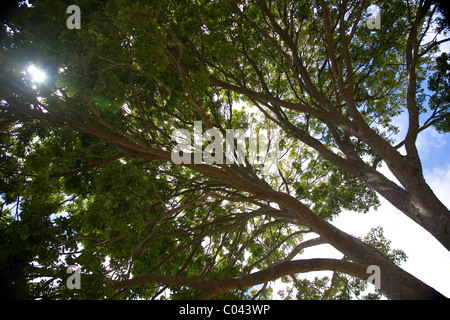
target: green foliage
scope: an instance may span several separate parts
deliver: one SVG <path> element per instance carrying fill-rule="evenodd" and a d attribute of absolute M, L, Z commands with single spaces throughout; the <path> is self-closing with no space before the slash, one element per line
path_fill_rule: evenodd
<path fill-rule="evenodd" d="M 450 98 L 449 92 L 450 86 L 450 57 L 447 53 L 443 53 L 435 59 L 435 70 L 433 74 L 429 79 L 428 84 L 428 89 L 432 91 L 433 93 L 430 98 L 429 103 L 429 107 L 432 113 L 428 121 L 429 122 L 442 118 L 442 121 L 438 121 L 434 126 L 438 132 L 444 133 L 450 131 L 450 117 L 448 113 Z"/>
<path fill-rule="evenodd" d="M 391 249 L 391 241 L 386 238 L 383 233 L 383 227 L 378 227 L 376 228 L 372 228 L 370 232 L 362 240 L 366 243 L 370 244 L 382 253 L 389 259 L 395 263 L 399 265 L 402 261 L 406 261 L 407 257 L 405 253 L 401 250 L 397 249 Z"/>
<path fill-rule="evenodd" d="M 343 210 L 348 210 L 366 213 L 370 208 L 379 206 L 379 203 L 376 194 L 372 189 L 351 176 L 333 164 L 316 155 L 310 150 L 304 150 L 305 156 L 311 160 L 305 165 L 299 164 L 296 166 L 301 173 L 301 176 L 292 185 L 298 198 L 306 201 L 310 201 L 313 206 L 315 211 L 322 217 L 326 219 L 331 219 L 337 215 Z"/>

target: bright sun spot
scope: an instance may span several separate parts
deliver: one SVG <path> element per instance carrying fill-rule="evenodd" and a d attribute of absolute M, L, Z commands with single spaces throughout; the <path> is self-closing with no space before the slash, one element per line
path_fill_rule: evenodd
<path fill-rule="evenodd" d="M 40 70 L 33 65 L 30 65 L 27 70 L 27 71 L 31 77 L 32 81 L 37 83 L 45 81 L 46 75 L 42 70 Z"/>

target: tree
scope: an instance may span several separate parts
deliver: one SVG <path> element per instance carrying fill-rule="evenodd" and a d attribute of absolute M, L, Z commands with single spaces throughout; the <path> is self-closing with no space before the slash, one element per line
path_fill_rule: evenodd
<path fill-rule="evenodd" d="M 431 57 L 442 40 L 420 45 L 437 9 L 428 2 L 376 1 L 382 13 L 383 32 L 371 31 L 366 25 L 370 1 L 161 1 L 80 1 L 81 29 L 67 29 L 65 10 L 71 4 L 41 0 L 19 8 L 8 24 L 8 36 L 2 40 L 1 82 L 2 176 L 1 254 L 9 284 L 23 298 L 156 298 L 166 294 L 172 298 L 248 298 L 252 295 L 268 297 L 271 282 L 281 278 L 292 284 L 285 296 L 303 298 L 347 298 L 362 296 L 367 284 L 369 266 L 377 266 L 381 273 L 380 291 L 365 298 L 427 299 L 444 297 L 398 266 L 406 257 L 400 250 L 393 250 L 379 228 L 362 240 L 340 231 L 329 222 L 344 209 L 365 212 L 378 204 L 377 192 L 450 249 L 450 214 L 425 182 L 415 142 L 419 133 L 432 125 L 439 126 L 448 119 L 448 106 L 440 103 L 442 82 L 438 79 L 446 65 L 438 58 L 436 75 L 430 77 L 430 89 L 437 92 L 430 105 L 431 117 L 421 126 L 418 117 L 428 111 L 420 84 L 428 77 L 426 69 L 436 61 Z M 177 128 L 193 133 L 197 122 L 225 136 L 227 128 L 267 133 L 266 140 L 279 146 L 277 170 L 265 172 L 248 150 L 243 164 L 233 161 L 174 163 L 171 151 L 180 144 L 172 134 Z M 328 243 L 342 253 L 342 259 L 297 259 L 306 248 Z M 389 136 L 397 130 L 390 118 L 403 112 L 408 113 L 409 125 L 404 141 L 395 144 Z M 46 84 L 34 84 L 23 68 L 28 62 L 40 67 L 49 75 Z M 68 266 L 81 266 L 82 290 L 70 290 L 66 284 Z M 300 274 L 320 270 L 333 270 L 333 277 L 307 281 Z M 377 170 L 384 162 L 402 185 L 392 182 Z M 206 138 L 196 147 L 221 146 L 219 141 Z M 185 146 L 183 155 L 192 160 L 192 148 Z M 237 154 L 223 153 L 223 160 L 236 159 Z M 260 283 L 264 286 L 257 292 L 246 290 Z"/>

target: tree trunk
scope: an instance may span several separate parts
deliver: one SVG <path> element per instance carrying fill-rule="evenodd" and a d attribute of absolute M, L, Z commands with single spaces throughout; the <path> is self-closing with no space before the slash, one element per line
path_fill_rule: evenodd
<path fill-rule="evenodd" d="M 412 160 L 403 156 L 385 140 L 370 129 L 365 123 L 359 122 L 365 131 L 363 135 L 359 133 L 362 138 L 380 153 L 391 171 L 402 184 L 403 188 L 388 179 L 374 168 L 366 164 L 354 151 L 352 145 L 347 142 L 335 137 L 336 142 L 345 154 L 346 158 L 340 157 L 306 132 L 295 126 L 278 114 L 278 119 L 282 128 L 304 143 L 315 149 L 326 159 L 370 186 L 399 210 L 421 226 L 439 241 L 450 252 L 450 212 L 435 195 L 423 178 L 420 161 L 416 159 Z"/>
<path fill-rule="evenodd" d="M 375 189 L 406 215 L 425 229 L 441 243 L 446 249 L 450 251 L 450 212 L 442 202 L 437 197 L 424 179 L 421 167 L 420 160 L 412 161 L 408 159 L 404 159 L 403 163 L 388 163 L 389 167 L 404 188 L 405 192 L 402 196 L 397 195 L 393 196 L 384 190 L 379 190 Z"/>

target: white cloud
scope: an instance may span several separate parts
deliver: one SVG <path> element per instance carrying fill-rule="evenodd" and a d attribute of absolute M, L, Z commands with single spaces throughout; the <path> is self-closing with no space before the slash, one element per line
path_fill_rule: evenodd
<path fill-rule="evenodd" d="M 434 155 L 434 152 L 443 147 L 447 145 L 447 141 L 445 140 L 449 138 L 445 135 L 439 133 L 433 128 L 428 128 L 428 129 L 420 133 L 418 136 L 416 143 L 417 148 L 422 161 L 427 160 Z"/>
<path fill-rule="evenodd" d="M 425 170 L 424 174 L 428 183 L 434 192 L 437 197 L 448 207 L 450 207 L 450 200 L 449 196 L 450 184 L 450 161 L 444 166 L 440 167 L 436 167 L 430 170 Z"/>

